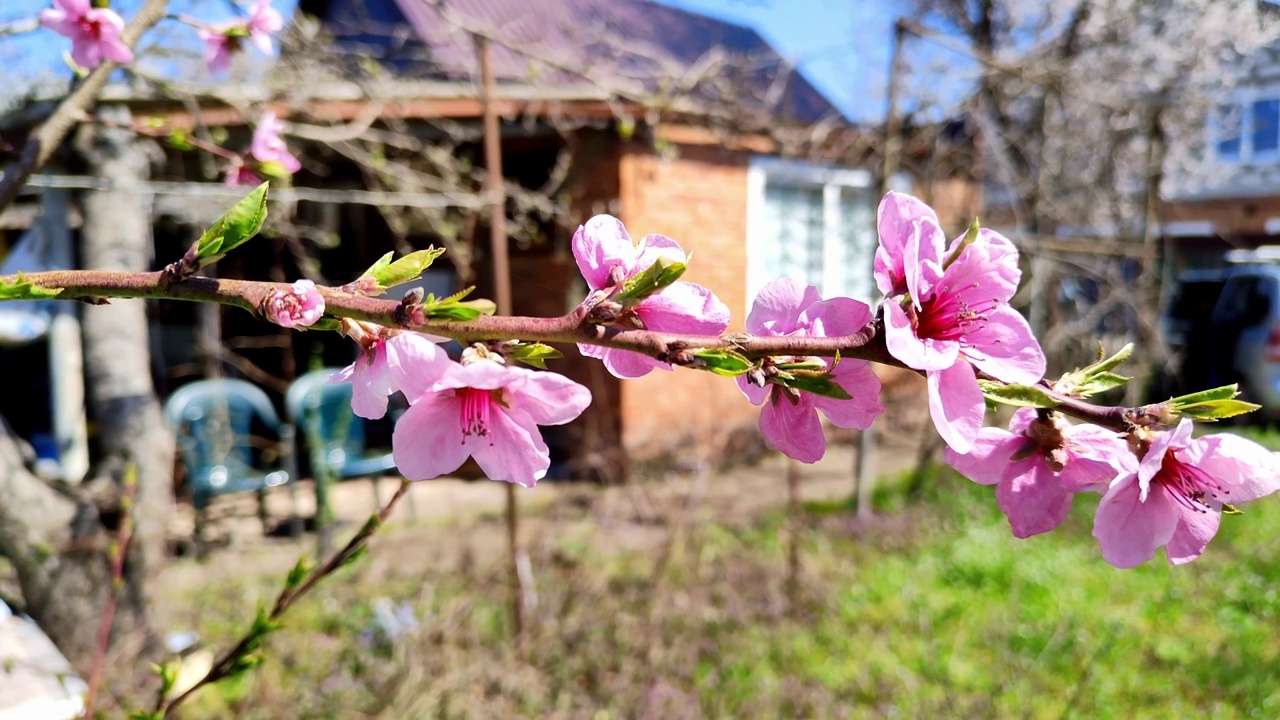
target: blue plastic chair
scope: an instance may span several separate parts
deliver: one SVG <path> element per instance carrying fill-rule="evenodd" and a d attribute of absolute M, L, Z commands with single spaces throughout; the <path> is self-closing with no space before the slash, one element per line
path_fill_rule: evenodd
<path fill-rule="evenodd" d="M 293 463 L 293 428 L 281 422 L 268 397 L 261 389 L 246 381 L 233 379 L 210 379 L 187 384 L 171 395 L 165 403 L 166 419 L 177 434 L 179 452 L 186 469 L 196 515 L 196 540 L 198 549 L 203 549 L 203 531 L 208 505 L 218 496 L 239 492 L 257 492 L 259 502 L 259 516 L 266 530 L 265 490 L 289 482 Z M 276 434 L 274 463 L 254 462 L 265 453 L 255 451 L 254 437 L 251 433 L 255 421 Z"/>
<path fill-rule="evenodd" d="M 350 383 L 331 383 L 331 377 L 340 368 L 324 368 L 301 375 L 291 385 L 286 395 L 285 406 L 288 418 L 307 444 L 313 477 L 317 480 L 318 506 L 324 502 L 322 485 L 325 481 L 367 477 L 372 480 L 375 502 L 379 503 L 377 482 L 380 476 L 396 468 L 391 453 L 369 453 L 366 448 L 365 421 L 351 411 L 352 388 Z"/>

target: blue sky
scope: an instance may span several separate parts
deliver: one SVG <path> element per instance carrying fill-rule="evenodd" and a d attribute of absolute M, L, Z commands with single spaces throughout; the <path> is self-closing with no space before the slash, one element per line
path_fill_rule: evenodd
<path fill-rule="evenodd" d="M 882 117 L 885 108 L 884 91 L 889 61 L 889 47 L 896 4 L 893 0 L 658 0 L 663 3 L 753 27 L 783 55 L 795 63 L 814 84 L 851 118 L 866 120 Z M 0 62 L 19 75 L 46 75 L 49 79 L 67 76 L 58 59 L 68 46 L 65 40 L 45 30 L 24 36 L 0 38 Z M 208 20 L 218 20 L 229 16 L 229 0 L 174 0 L 171 9 Z M 51 4 L 49 0 L 4 0 L 0 5 L 0 23 L 30 17 Z M 114 0 L 113 6 L 127 18 L 143 0 Z M 272 0 L 287 15 L 297 0 Z M 167 22 L 161 27 L 173 32 L 190 32 Z"/>
<path fill-rule="evenodd" d="M 902 4 L 889 0 L 657 0 L 663 3 L 753 27 L 781 54 L 796 64 L 810 81 L 850 117 L 857 119 L 874 119 L 883 117 L 893 23 Z"/>

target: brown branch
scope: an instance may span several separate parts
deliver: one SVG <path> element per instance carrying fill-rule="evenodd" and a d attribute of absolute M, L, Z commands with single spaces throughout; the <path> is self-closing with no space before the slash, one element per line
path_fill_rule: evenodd
<path fill-rule="evenodd" d="M 722 349 L 735 351 L 751 359 L 782 356 L 838 356 L 909 369 L 889 352 L 875 322 L 853 334 L 833 337 L 759 336 L 743 333 L 720 335 L 690 335 L 608 327 L 587 322 L 583 307 L 561 317 L 482 316 L 468 322 L 407 322 L 402 301 L 365 297 L 334 288 L 320 287 L 328 316 L 366 321 L 389 327 L 426 331 L 465 343 L 513 339 L 550 343 L 583 343 L 639 352 L 674 365 L 698 367 L 697 350 Z M 149 298 L 215 303 L 239 307 L 256 315 L 267 295 L 292 287 L 284 283 L 194 277 L 166 286 L 161 280 L 161 272 L 138 273 L 70 270 L 0 277 L 0 287 L 23 281 L 45 289 L 61 289 L 58 299 L 100 302 L 107 298 Z M 1082 420 L 1123 432 L 1145 422 L 1147 408 L 1099 406 L 1055 392 L 1047 381 L 1040 384 L 1059 404 L 1055 409 Z"/>
<path fill-rule="evenodd" d="M 28 138 L 18 158 L 7 165 L 0 180 L 0 212 L 15 200 L 31 174 L 47 163 L 75 124 L 81 119 L 105 86 L 111 75 L 119 66 L 112 62 L 104 62 L 68 94 L 51 114 Z M 142 35 L 165 16 L 168 0 L 147 0 L 121 33 L 121 41 L 132 49 Z"/>

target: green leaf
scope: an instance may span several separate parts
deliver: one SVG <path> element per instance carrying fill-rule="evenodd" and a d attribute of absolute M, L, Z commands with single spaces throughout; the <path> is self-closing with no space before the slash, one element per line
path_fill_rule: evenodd
<path fill-rule="evenodd" d="M 450 304 L 432 306 L 424 304 L 424 311 L 428 320 L 440 320 L 466 322 L 473 320 L 483 315 L 493 315 L 496 311 L 496 306 L 492 301 L 481 299 L 464 302 L 454 302 Z"/>
<path fill-rule="evenodd" d="M 702 368 L 720 376 L 735 377 L 743 375 L 751 369 L 752 363 L 749 359 L 740 353 L 730 349 L 707 349 L 697 351 L 692 355 L 698 359 Z"/>
<path fill-rule="evenodd" d="M 394 251 L 389 251 L 381 257 L 360 276 L 363 277 L 373 277 L 379 272 L 390 266 L 391 262 L 394 257 Z"/>
<path fill-rule="evenodd" d="M 1099 374 L 1108 372 L 1116 367 L 1129 358 L 1133 353 L 1135 346 L 1133 343 L 1128 343 L 1110 357 L 1099 361 L 1083 369 L 1087 376 L 1095 376 Z"/>
<path fill-rule="evenodd" d="M 431 266 L 433 262 L 446 251 L 442 248 L 429 247 L 409 254 L 393 262 L 388 262 L 390 254 L 386 255 L 364 274 L 373 277 L 380 287 L 385 288 L 393 287 L 416 279 Z"/>
<path fill-rule="evenodd" d="M 976 217 L 972 222 L 961 242 L 956 247 L 949 257 L 944 261 L 943 268 L 944 270 L 956 261 L 967 247 L 975 242 L 979 236 L 980 226 L 979 221 Z"/>
<path fill-rule="evenodd" d="M 1260 405 L 1233 399 L 1221 399 L 1180 406 L 1174 410 L 1180 415 L 1203 421 L 1211 421 L 1238 416 L 1260 409 Z"/>
<path fill-rule="evenodd" d="M 785 386 L 824 397 L 842 400 L 852 399 L 851 395 L 833 381 L 828 373 L 817 374 L 805 373 L 801 374 L 793 373 L 786 373 L 775 376 L 774 381 Z"/>
<path fill-rule="evenodd" d="M 4 278 L 0 278 L 0 301 L 7 300 L 29 300 L 53 298 L 63 292 L 63 288 L 47 288 L 35 285 L 27 280 L 22 273 L 17 273 L 10 282 L 4 282 Z"/>
<path fill-rule="evenodd" d="M 1089 378 L 1077 386 L 1072 394 L 1082 397 L 1089 397 L 1117 388 L 1122 387 L 1132 378 L 1108 372 L 1101 372 Z"/>
<path fill-rule="evenodd" d="M 1167 401 L 1175 410 L 1179 410 L 1183 407 L 1197 405 L 1205 402 L 1232 399 L 1239 395 L 1238 387 L 1235 383 L 1227 386 L 1223 386 L 1173 398 Z"/>
<path fill-rule="evenodd" d="M 276 161 L 268 161 L 266 162 L 259 162 L 253 165 L 253 170 L 261 176 L 270 179 L 282 180 L 291 177 L 292 174 L 283 164 Z"/>
<path fill-rule="evenodd" d="M 315 564 L 305 555 L 300 557 L 296 564 L 289 572 L 285 581 L 285 590 L 291 590 L 296 589 L 306 578 L 310 573 Z"/>
<path fill-rule="evenodd" d="M 543 370 L 547 369 L 546 360 L 563 358 L 563 354 L 551 346 L 541 343 L 521 343 L 508 351 L 508 356 L 520 362 Z"/>
<path fill-rule="evenodd" d="M 189 133 L 185 130 L 177 129 L 169 133 L 167 140 L 169 145 L 180 151 L 190 151 L 196 148 L 189 140 Z"/>
<path fill-rule="evenodd" d="M 987 400 L 997 403 L 1019 407 L 1042 408 L 1053 408 L 1061 403 L 1049 395 L 1045 389 L 1035 386 L 1008 384 L 980 379 L 979 384 Z"/>
<path fill-rule="evenodd" d="M 196 256 L 200 268 L 211 264 L 258 233 L 267 215 L 267 195 L 268 183 L 263 183 L 237 203 L 213 224 L 196 243 Z"/>
<path fill-rule="evenodd" d="M 650 267 L 626 280 L 623 284 L 621 292 L 614 299 L 625 305 L 635 304 L 675 282 L 683 275 L 687 268 L 687 263 L 676 262 L 664 257 L 659 257 Z"/>

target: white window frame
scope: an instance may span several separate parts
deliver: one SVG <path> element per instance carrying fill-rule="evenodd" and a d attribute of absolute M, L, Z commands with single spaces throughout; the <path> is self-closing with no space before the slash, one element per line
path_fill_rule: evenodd
<path fill-rule="evenodd" d="M 1208 143 L 1209 156 L 1219 165 L 1276 164 L 1280 159 L 1280 148 L 1273 150 L 1257 151 L 1254 147 L 1254 129 L 1253 106 L 1256 101 L 1280 100 L 1280 85 L 1272 81 L 1255 87 L 1242 88 L 1221 102 L 1215 104 L 1212 112 L 1207 113 L 1208 118 L 1206 132 Z M 1240 149 L 1238 154 L 1233 156 L 1223 156 L 1218 149 L 1218 144 L 1221 139 L 1217 114 L 1218 108 L 1230 107 L 1240 114 Z"/>
<path fill-rule="evenodd" d="M 757 291 L 776 277 L 765 264 L 765 244 L 770 241 L 765 232 L 764 214 L 766 185 L 770 179 L 789 185 L 821 187 L 823 200 L 823 282 L 824 296 L 839 279 L 837 268 L 842 260 L 841 191 L 847 188 L 866 191 L 871 189 L 874 178 L 870 171 L 845 168 L 767 156 L 753 156 L 749 163 L 748 174 L 746 309 L 748 313 Z M 854 298 L 870 305 L 879 298 L 873 281 L 868 282 L 871 296 Z M 908 186 L 899 175 L 892 184 L 895 188 Z M 873 268 L 869 262 L 864 270 L 867 278 L 871 278 Z"/>

